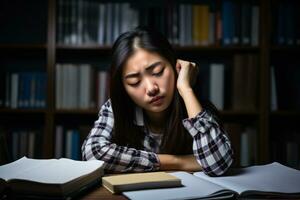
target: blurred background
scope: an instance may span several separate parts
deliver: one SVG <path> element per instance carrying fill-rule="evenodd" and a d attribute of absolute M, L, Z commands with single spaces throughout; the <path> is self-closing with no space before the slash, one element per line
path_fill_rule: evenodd
<path fill-rule="evenodd" d="M 0 165 L 25 156 L 32 158 L 56 158 L 65 157 L 81 160 L 81 145 L 96 120 L 99 108 L 108 98 L 111 47 L 115 39 L 122 33 L 139 25 L 146 25 L 161 32 L 167 37 L 181 59 L 191 60 L 200 64 L 200 90 L 203 97 L 211 100 L 219 109 L 226 129 L 232 141 L 235 153 L 235 166 L 246 166 L 276 161 L 295 168 L 300 168 L 300 129 L 298 124 L 300 115 L 300 62 L 299 58 L 300 36 L 300 2 L 291 0 L 163 0 L 142 1 L 124 0 L 115 1 L 97 0 L 2 0 L 0 6 Z"/>

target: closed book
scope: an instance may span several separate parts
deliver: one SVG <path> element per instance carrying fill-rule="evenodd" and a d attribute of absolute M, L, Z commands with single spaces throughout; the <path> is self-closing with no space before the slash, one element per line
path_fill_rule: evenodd
<path fill-rule="evenodd" d="M 38 199 L 52 198 L 62 199 L 71 198 L 84 191 L 88 188 L 95 184 L 100 183 L 101 177 L 103 174 L 103 161 L 94 160 L 92 161 L 76 161 L 64 158 L 58 159 L 31 159 L 24 157 L 20 159 L 8 164 L 0 166 L 0 180 L 7 183 L 5 185 L 12 194 L 23 199 L 34 197 Z"/>
<path fill-rule="evenodd" d="M 173 187 L 177 187 L 181 186 L 181 179 L 177 178 L 177 177 L 172 175 L 165 172 L 150 172 L 146 173 L 137 173 L 129 174 L 115 175 L 104 177 L 102 179 L 102 185 L 106 188 L 113 193 L 120 193 L 120 192 L 136 190 L 143 189 L 158 188 Z"/>
<path fill-rule="evenodd" d="M 224 109 L 224 67 L 226 67 L 222 64 L 212 63 L 210 67 L 210 92 L 210 99 L 214 104 L 217 108 L 221 110 Z"/>

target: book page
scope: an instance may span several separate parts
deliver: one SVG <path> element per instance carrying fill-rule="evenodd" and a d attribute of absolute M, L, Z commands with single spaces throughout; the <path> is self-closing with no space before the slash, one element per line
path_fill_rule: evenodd
<path fill-rule="evenodd" d="M 210 177 L 206 175 L 202 172 L 198 172 L 194 173 L 194 175 L 201 178 L 220 185 L 227 188 L 235 191 L 240 194 L 243 192 L 252 190 L 253 191 L 269 192 L 284 193 L 300 193 L 300 171 L 287 167 L 275 162 L 267 165 L 256 166 L 238 169 L 233 169 L 229 175 L 221 177 Z"/>
<path fill-rule="evenodd" d="M 76 161 L 69 159 L 61 158 L 63 159 L 31 159 L 24 157 L 16 161 L 6 165 L 0 166 L 0 177 L 6 180 L 11 179 L 18 179 L 31 181 L 43 183 L 56 184 L 60 184 L 68 182 L 74 179 L 88 174 L 98 169 L 99 169 L 99 173 L 103 173 L 100 169 L 103 164 L 103 161 L 96 160 L 88 161 Z"/>
<path fill-rule="evenodd" d="M 176 176 L 182 180 L 182 187 L 169 188 L 149 189 L 133 191 L 124 192 L 122 193 L 130 199 L 134 199 L 153 200 L 153 199 L 158 200 L 169 199 L 167 200 L 174 199 L 185 199 L 204 198 L 206 199 L 214 194 L 221 194 L 220 196 L 232 195 L 233 193 L 230 191 L 224 191 L 224 188 L 222 187 L 198 178 L 186 172 L 175 172 L 169 174 Z"/>
<path fill-rule="evenodd" d="M 8 180 L 13 178 L 19 175 L 24 173 L 30 169 L 34 170 L 37 166 L 38 168 L 40 164 L 42 164 L 39 160 L 29 159 L 26 157 L 22 157 L 22 158 L 15 161 L 11 163 L 0 166 L 0 178 L 1 178 L 7 181 Z"/>

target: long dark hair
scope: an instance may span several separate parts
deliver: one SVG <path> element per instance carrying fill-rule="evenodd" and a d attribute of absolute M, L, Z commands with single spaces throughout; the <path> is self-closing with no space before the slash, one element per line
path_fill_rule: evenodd
<path fill-rule="evenodd" d="M 112 140 L 115 143 L 122 146 L 132 147 L 138 149 L 144 149 L 143 142 L 145 136 L 144 129 L 135 125 L 133 122 L 135 121 L 135 113 L 136 105 L 127 94 L 122 81 L 122 75 L 123 67 L 129 57 L 138 49 L 143 49 L 150 52 L 155 52 L 167 60 L 171 65 L 174 71 L 176 81 L 177 80 L 177 74 L 175 69 L 176 63 L 176 56 L 172 47 L 166 38 L 160 33 L 144 27 L 139 27 L 131 31 L 121 34 L 114 43 L 112 51 L 112 58 L 111 69 L 113 69 L 110 86 L 110 95 L 114 117 L 114 126 Z M 160 153 L 175 154 L 188 154 L 192 153 L 192 138 L 182 125 L 182 119 L 186 118 L 187 115 L 184 103 L 177 90 L 175 88 L 174 97 L 169 107 L 169 116 L 165 126 L 160 149 Z M 217 112 L 215 108 L 212 104 L 200 101 L 203 108 L 207 108 L 213 112 Z M 175 80 L 175 87 L 176 88 L 176 82 Z"/>

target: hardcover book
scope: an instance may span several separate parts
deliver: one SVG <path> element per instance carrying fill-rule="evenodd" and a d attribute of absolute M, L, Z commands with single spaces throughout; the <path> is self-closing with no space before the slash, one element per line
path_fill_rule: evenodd
<path fill-rule="evenodd" d="M 30 197 L 56 198 L 62 199 L 66 198 L 73 197 L 82 192 L 86 189 L 100 182 L 103 175 L 103 168 L 102 170 L 103 161 L 94 160 L 92 161 L 77 161 L 65 158 L 55 159 L 32 159 L 25 157 L 20 159 L 8 164 L 0 166 L 0 193 L 1 191 L 3 196 L 6 190 L 19 197 L 30 198 Z"/>
<path fill-rule="evenodd" d="M 146 173 L 135 173 L 129 174 L 115 175 L 104 177 L 102 178 L 102 182 L 103 186 L 113 193 L 121 193 L 119 192 L 134 190 L 152 188 L 177 187 L 181 186 L 181 179 L 177 178 L 177 177 L 165 172 L 148 172 Z"/>

